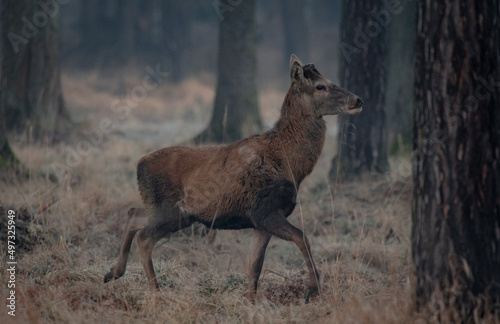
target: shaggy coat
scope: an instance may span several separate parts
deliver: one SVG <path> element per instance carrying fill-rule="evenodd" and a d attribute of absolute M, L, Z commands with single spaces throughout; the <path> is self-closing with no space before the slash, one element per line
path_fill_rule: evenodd
<path fill-rule="evenodd" d="M 129 212 L 129 218 L 118 261 L 105 278 L 105 282 L 118 278 L 124 274 L 131 242 L 136 232 L 142 260 L 149 282 L 158 288 L 151 258 L 152 249 L 157 241 L 168 234 L 197 222 L 214 229 L 254 229 L 249 269 L 248 298 L 254 299 L 267 245 L 272 235 L 294 242 L 301 250 L 309 270 L 309 285 L 305 300 L 319 292 L 319 276 L 313 261 L 308 241 L 303 232 L 286 221 L 295 208 L 297 191 L 303 179 L 311 173 L 321 153 L 324 144 L 326 128 L 323 116 L 341 113 L 359 113 L 363 102 L 355 95 L 333 84 L 322 76 L 312 64 L 303 65 L 293 54 L 291 60 L 291 85 L 284 99 L 280 118 L 272 129 L 262 134 L 253 136 L 226 146 L 208 147 L 169 147 L 146 155 L 138 161 L 137 170 L 138 187 L 145 208 L 132 208 Z"/>

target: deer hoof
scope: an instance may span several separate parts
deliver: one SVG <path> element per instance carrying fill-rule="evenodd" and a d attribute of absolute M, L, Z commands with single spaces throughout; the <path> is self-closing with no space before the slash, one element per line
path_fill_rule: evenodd
<path fill-rule="evenodd" d="M 112 270 L 111 269 L 104 277 L 104 283 L 115 280 L 121 277 L 121 276 L 114 274 L 116 273 Z"/>
<path fill-rule="evenodd" d="M 305 302 L 308 303 L 309 303 L 310 299 L 318 295 L 319 294 L 319 290 L 317 286 L 311 286 L 306 290 L 305 297 Z"/>

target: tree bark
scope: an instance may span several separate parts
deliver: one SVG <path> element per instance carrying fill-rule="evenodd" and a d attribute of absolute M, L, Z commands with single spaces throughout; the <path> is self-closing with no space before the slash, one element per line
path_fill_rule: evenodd
<path fill-rule="evenodd" d="M 340 76 L 341 86 L 360 96 L 364 102 L 363 112 L 355 116 L 345 115 L 339 116 L 338 154 L 332 161 L 332 166 L 330 172 L 330 179 L 334 181 L 348 181 L 360 176 L 364 173 L 375 171 L 380 173 L 387 172 L 389 168 L 387 157 L 387 134 L 385 124 L 385 113 L 384 109 L 386 85 L 386 75 L 387 33 L 383 24 L 373 19 L 373 14 L 385 9 L 384 5 L 385 1 L 379 0 L 374 1 L 366 0 L 343 1 L 343 7 L 341 29 L 341 41 Z"/>
<path fill-rule="evenodd" d="M 1 111 L 5 119 L 5 124 L 8 129 L 27 127 L 32 127 L 35 138 L 52 137 L 67 130 L 67 124 L 69 116 L 65 108 L 61 89 L 60 74 L 58 58 L 58 16 L 59 8 L 51 10 L 42 8 L 36 0 L 4 0 L 2 4 L 2 46 L 3 50 L 1 84 L 2 91 L 1 98 Z"/>
<path fill-rule="evenodd" d="M 500 71 L 500 0 L 461 1 L 418 1 L 415 78 L 414 133 L 414 161 L 413 168 L 414 188 L 412 214 L 412 255 L 415 266 L 417 308 L 434 307 L 440 313 L 450 317 L 451 322 L 475 322 L 478 318 L 498 316 L 500 312 L 500 95 L 499 87 Z"/>
<path fill-rule="evenodd" d="M 212 118 L 206 130 L 195 139 L 196 143 L 209 141 L 222 142 L 229 142 L 238 140 L 245 136 L 258 132 L 262 126 L 258 106 L 258 101 L 256 85 L 256 72 L 257 68 L 256 59 L 255 18 L 255 0 L 245 0 L 236 3 L 234 7 L 227 5 L 219 11 L 221 20 L 219 26 L 218 69 L 217 87 Z"/>

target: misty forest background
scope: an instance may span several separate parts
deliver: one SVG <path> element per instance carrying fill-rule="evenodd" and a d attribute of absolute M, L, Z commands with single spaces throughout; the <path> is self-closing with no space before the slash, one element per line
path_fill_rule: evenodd
<path fill-rule="evenodd" d="M 360 242 L 379 230 L 383 232 L 381 265 L 391 263 L 385 249 L 396 236 L 399 274 L 407 282 L 392 293 L 395 308 L 401 299 L 430 321 L 500 322 L 500 153 L 500 1 L 494 0 L 425 2 L 408 0 L 277 0 L 187 0 L 183 1 L 95 0 L 1 0 L 0 87 L 0 180 L 3 187 L 0 202 L 2 212 L 14 207 L 20 214 L 19 222 L 26 242 L 26 263 L 31 259 L 33 223 L 47 233 L 58 232 L 62 241 L 75 243 L 83 230 L 73 218 L 69 224 L 58 227 L 56 219 L 68 212 L 77 220 L 84 208 L 75 207 L 80 195 L 97 190 L 97 184 L 121 192 L 113 202 L 97 196 L 89 208 L 104 208 L 108 213 L 93 212 L 82 221 L 96 238 L 107 233 L 120 238 L 120 223 L 111 223 L 109 213 L 116 220 L 134 199 L 135 161 L 143 154 L 170 145 L 200 145 L 228 143 L 271 128 L 278 117 L 280 106 L 290 83 L 289 58 L 293 52 L 305 63 L 313 63 L 324 76 L 364 99 L 363 112 L 355 116 L 327 117 L 328 137 L 318 174 L 304 186 L 305 204 L 321 216 L 348 220 L 342 233 L 350 234 L 353 219 L 371 205 L 396 199 L 403 209 L 394 211 L 390 223 L 384 206 L 366 216 L 386 219 L 365 231 L 365 218 L 353 241 Z M 339 306 L 345 299 L 336 295 L 340 288 L 334 286 L 317 308 Z M 357 197 L 348 214 L 335 213 L 337 188 L 345 201 Z M 47 306 L 47 321 L 76 319 Z M 319 231 L 313 223 L 315 236 L 332 237 L 339 243 L 338 229 Z M 102 290 L 98 300 L 111 300 L 120 305 L 130 302 Z M 324 258 L 326 264 L 340 264 L 342 252 Z M 146 312 L 140 301 L 145 297 L 134 295 L 133 310 Z M 104 252 L 111 258 L 119 243 L 114 238 Z M 85 312 L 95 306 L 92 300 L 75 308 Z M 233 321 L 230 317 L 211 317 L 208 321 Z M 48 239 L 37 239 L 36 244 L 56 245 Z M 358 255 L 359 245 L 345 248 L 351 253 Z M 297 316 L 302 320 L 311 320 L 312 312 Z M 326 273 L 337 280 L 340 272 Z M 382 290 L 392 285 L 384 283 L 376 289 Z M 168 307 L 164 312 L 181 316 Z M 411 315 L 402 321 L 419 320 Z M 282 315 L 273 313 L 274 319 L 283 319 Z M 334 315 L 327 311 L 325 322 Z M 195 320 L 206 319 L 201 312 Z M 401 316 L 388 321 L 401 322 Z M 331 197 L 331 203 L 319 197 Z M 351 276 L 353 283 L 361 277 Z M 388 317 L 377 317 L 383 323 Z"/>
<path fill-rule="evenodd" d="M 361 154 L 357 163 L 345 163 L 347 177 L 374 169 L 382 173 L 388 171 L 387 154 L 410 150 L 413 83 L 413 53 L 415 14 L 415 5 L 411 2 L 388 1 L 360 3 L 345 10 L 344 27 L 345 39 L 341 47 L 340 37 L 341 1 L 257 1 L 225 3 L 193 0 L 180 3 L 168 1 L 109 1 L 102 3 L 95 1 L 67 1 L 60 5 L 32 8 L 29 1 L 24 2 L 25 7 L 12 14 L 4 13 L 3 27 L 10 35 L 4 35 L 2 47 L 17 47 L 22 52 L 3 55 L 5 99 L 4 106 L 4 125 L 8 130 L 25 127 L 28 120 L 35 133 L 52 136 L 65 133 L 67 126 L 58 116 L 75 120 L 78 112 L 71 114 L 59 89 L 58 71 L 65 73 L 94 72 L 100 77 L 116 76 L 121 79 L 111 91 L 119 98 L 131 97 L 131 87 L 124 82 L 127 75 L 146 73 L 148 68 L 157 67 L 168 74 L 167 81 L 175 83 L 201 75 L 218 76 L 213 115 L 207 129 L 195 139 L 194 144 L 206 140 L 221 142 L 233 141 L 270 127 L 269 122 L 265 128 L 258 113 L 258 92 L 270 88 L 285 92 L 289 83 L 288 61 L 292 52 L 305 62 L 314 62 L 329 79 L 355 92 L 363 92 L 369 106 L 376 107 L 357 118 L 363 126 L 356 138 L 373 137 Z M 15 77 L 29 79 L 33 86 L 26 95 L 43 101 L 26 105 L 20 97 L 23 92 L 18 84 L 9 89 L 9 81 Z M 22 65 L 30 64 L 38 73 L 20 77 L 18 73 Z M 50 95 L 40 96 L 44 77 L 51 77 Z M 43 19 L 44 8 L 49 13 L 53 10 L 61 14 L 47 24 Z M 58 108 L 38 113 L 31 106 L 39 107 L 52 104 L 51 99 Z M 230 108 L 222 135 L 224 110 L 229 103 Z M 41 55 L 49 50 L 52 59 Z M 17 34 L 12 32 L 12 25 L 16 25 Z M 369 18 L 376 24 L 366 24 Z M 349 126 L 349 120 L 340 124 Z M 356 141 L 348 136 L 347 142 Z M 362 49 L 370 50 L 360 55 Z M 12 78 L 6 76 L 10 70 Z"/>

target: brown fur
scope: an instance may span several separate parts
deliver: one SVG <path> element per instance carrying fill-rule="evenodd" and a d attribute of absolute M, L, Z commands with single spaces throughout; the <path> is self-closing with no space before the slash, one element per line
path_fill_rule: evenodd
<path fill-rule="evenodd" d="M 280 118 L 272 130 L 262 134 L 253 136 L 226 146 L 189 148 L 185 147 L 170 147 L 146 155 L 138 161 L 137 174 L 139 189 L 145 208 L 134 208 L 129 211 L 129 220 L 117 263 L 105 277 L 105 282 L 118 278 L 124 274 L 131 242 L 136 232 L 142 261 L 151 285 L 157 287 L 151 256 L 152 250 L 157 241 L 169 233 L 198 222 L 215 229 L 231 229 L 254 228 L 251 251 L 248 291 L 248 298 L 254 299 L 267 245 L 272 235 L 294 242 L 301 250 L 309 270 L 309 286 L 306 299 L 319 292 L 319 277 L 312 258 L 308 241 L 302 231 L 290 224 L 286 218 L 295 208 L 297 191 L 303 179 L 311 173 L 321 153 L 324 144 L 326 127 L 322 116 L 341 112 L 356 113 L 361 110 L 362 101 L 355 95 L 334 85 L 323 77 L 312 64 L 304 65 L 292 54 L 291 63 L 291 86 L 284 100 Z"/>

